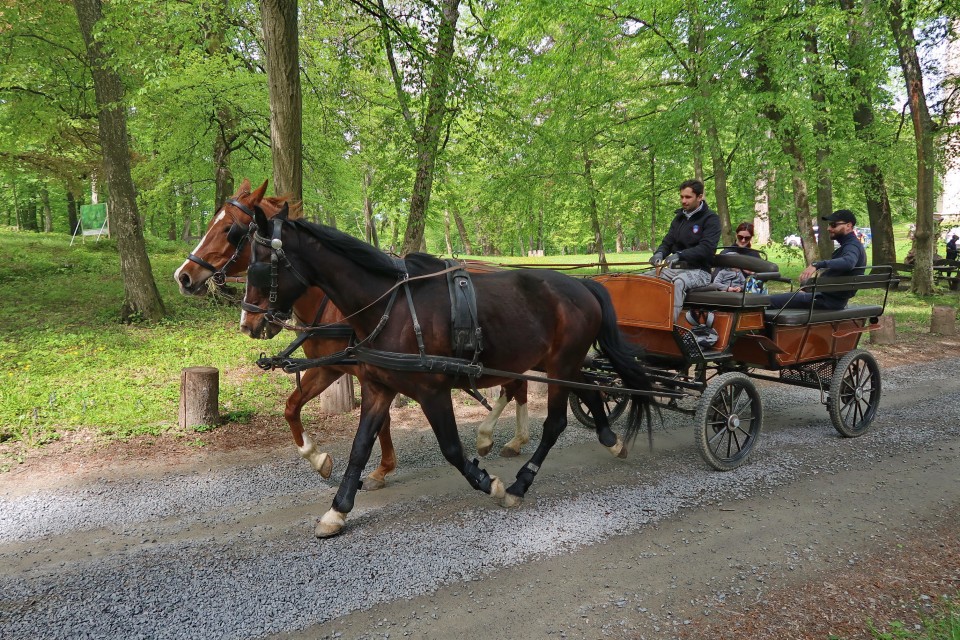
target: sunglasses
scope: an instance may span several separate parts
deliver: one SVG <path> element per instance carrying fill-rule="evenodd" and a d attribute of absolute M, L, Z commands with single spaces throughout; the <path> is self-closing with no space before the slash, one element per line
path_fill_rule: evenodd
<path fill-rule="evenodd" d="M 845 224 L 851 224 L 853 223 L 843 222 L 830 222 L 829 224 L 828 222 L 828 227 L 836 227 Z"/>
<path fill-rule="evenodd" d="M 746 241 L 750 241 L 752 238 L 752 236 L 746 235 L 739 235 L 738 233 L 737 238 L 739 240 Z"/>

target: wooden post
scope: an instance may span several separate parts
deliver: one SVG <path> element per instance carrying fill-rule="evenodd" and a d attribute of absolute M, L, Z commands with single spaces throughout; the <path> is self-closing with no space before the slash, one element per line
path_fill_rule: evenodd
<path fill-rule="evenodd" d="M 956 310 L 951 306 L 934 306 L 932 310 L 930 332 L 937 334 L 949 336 L 956 335 Z"/>
<path fill-rule="evenodd" d="M 319 412 L 327 414 L 342 414 L 353 410 L 354 406 L 354 397 L 353 376 L 349 375 L 344 375 L 326 389 L 319 397 Z"/>
<path fill-rule="evenodd" d="M 219 391 L 219 370 L 212 367 L 192 367 L 182 369 L 178 423 L 183 429 L 198 426 L 213 426 L 219 423 L 218 401 Z"/>
<path fill-rule="evenodd" d="M 896 344 L 896 326 L 894 314 L 887 314 L 879 317 L 879 328 L 870 333 L 870 340 L 871 344 L 884 345 Z"/>

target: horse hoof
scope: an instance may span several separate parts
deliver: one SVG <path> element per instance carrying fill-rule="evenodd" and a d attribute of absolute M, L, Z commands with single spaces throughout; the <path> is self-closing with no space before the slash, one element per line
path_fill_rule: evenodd
<path fill-rule="evenodd" d="M 503 497 L 500 502 L 501 506 L 508 508 L 515 508 L 520 506 L 523 502 L 523 498 L 515 495 L 511 493 L 506 493 Z"/>
<path fill-rule="evenodd" d="M 490 496 L 495 499 L 502 499 L 506 494 L 504 485 L 500 479 L 496 476 L 491 476 L 491 481 Z"/>
<path fill-rule="evenodd" d="M 386 486 L 385 478 L 380 478 L 370 475 L 364 480 L 363 485 L 363 489 L 367 491 L 373 491 L 377 490 L 382 489 Z"/>
<path fill-rule="evenodd" d="M 479 457 L 484 457 L 488 455 L 492 448 L 492 444 L 488 444 L 490 445 L 478 446 L 477 453 Z"/>
<path fill-rule="evenodd" d="M 315 533 L 316 537 L 323 539 L 333 537 L 341 533 L 345 523 L 345 515 L 339 512 L 334 509 L 330 509 L 321 519 L 316 526 Z"/>
<path fill-rule="evenodd" d="M 325 479 L 330 477 L 333 467 L 333 462 L 332 457 L 327 453 L 322 453 L 318 459 L 318 465 L 316 468 L 320 475 Z"/>
<path fill-rule="evenodd" d="M 504 446 L 500 452 L 500 457 L 510 458 L 517 457 L 520 453 L 520 451 Z"/>
<path fill-rule="evenodd" d="M 626 459 L 628 452 L 627 448 L 619 436 L 617 436 L 617 441 L 613 446 L 607 447 L 613 456 L 622 459 Z"/>

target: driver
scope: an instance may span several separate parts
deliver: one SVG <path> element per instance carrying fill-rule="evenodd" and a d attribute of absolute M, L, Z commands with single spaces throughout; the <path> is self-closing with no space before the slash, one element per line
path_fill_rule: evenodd
<path fill-rule="evenodd" d="M 673 282 L 674 288 L 673 322 L 678 318 L 687 291 L 710 283 L 712 260 L 721 236 L 721 223 L 716 213 L 710 210 L 703 197 L 704 185 L 700 180 L 685 180 L 680 186 L 681 208 L 677 210 L 669 229 L 649 262 L 656 266 L 662 262 L 666 264 L 657 277 Z M 674 266 L 681 261 L 687 264 L 687 269 L 678 269 Z"/>

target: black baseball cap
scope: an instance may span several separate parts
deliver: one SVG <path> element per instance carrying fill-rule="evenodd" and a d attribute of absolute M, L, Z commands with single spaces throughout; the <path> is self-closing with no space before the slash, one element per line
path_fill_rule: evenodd
<path fill-rule="evenodd" d="M 836 222 L 851 223 L 855 226 L 857 222 L 855 215 L 850 210 L 844 209 L 836 210 L 829 216 L 822 217 L 822 220 L 829 222 Z"/>

